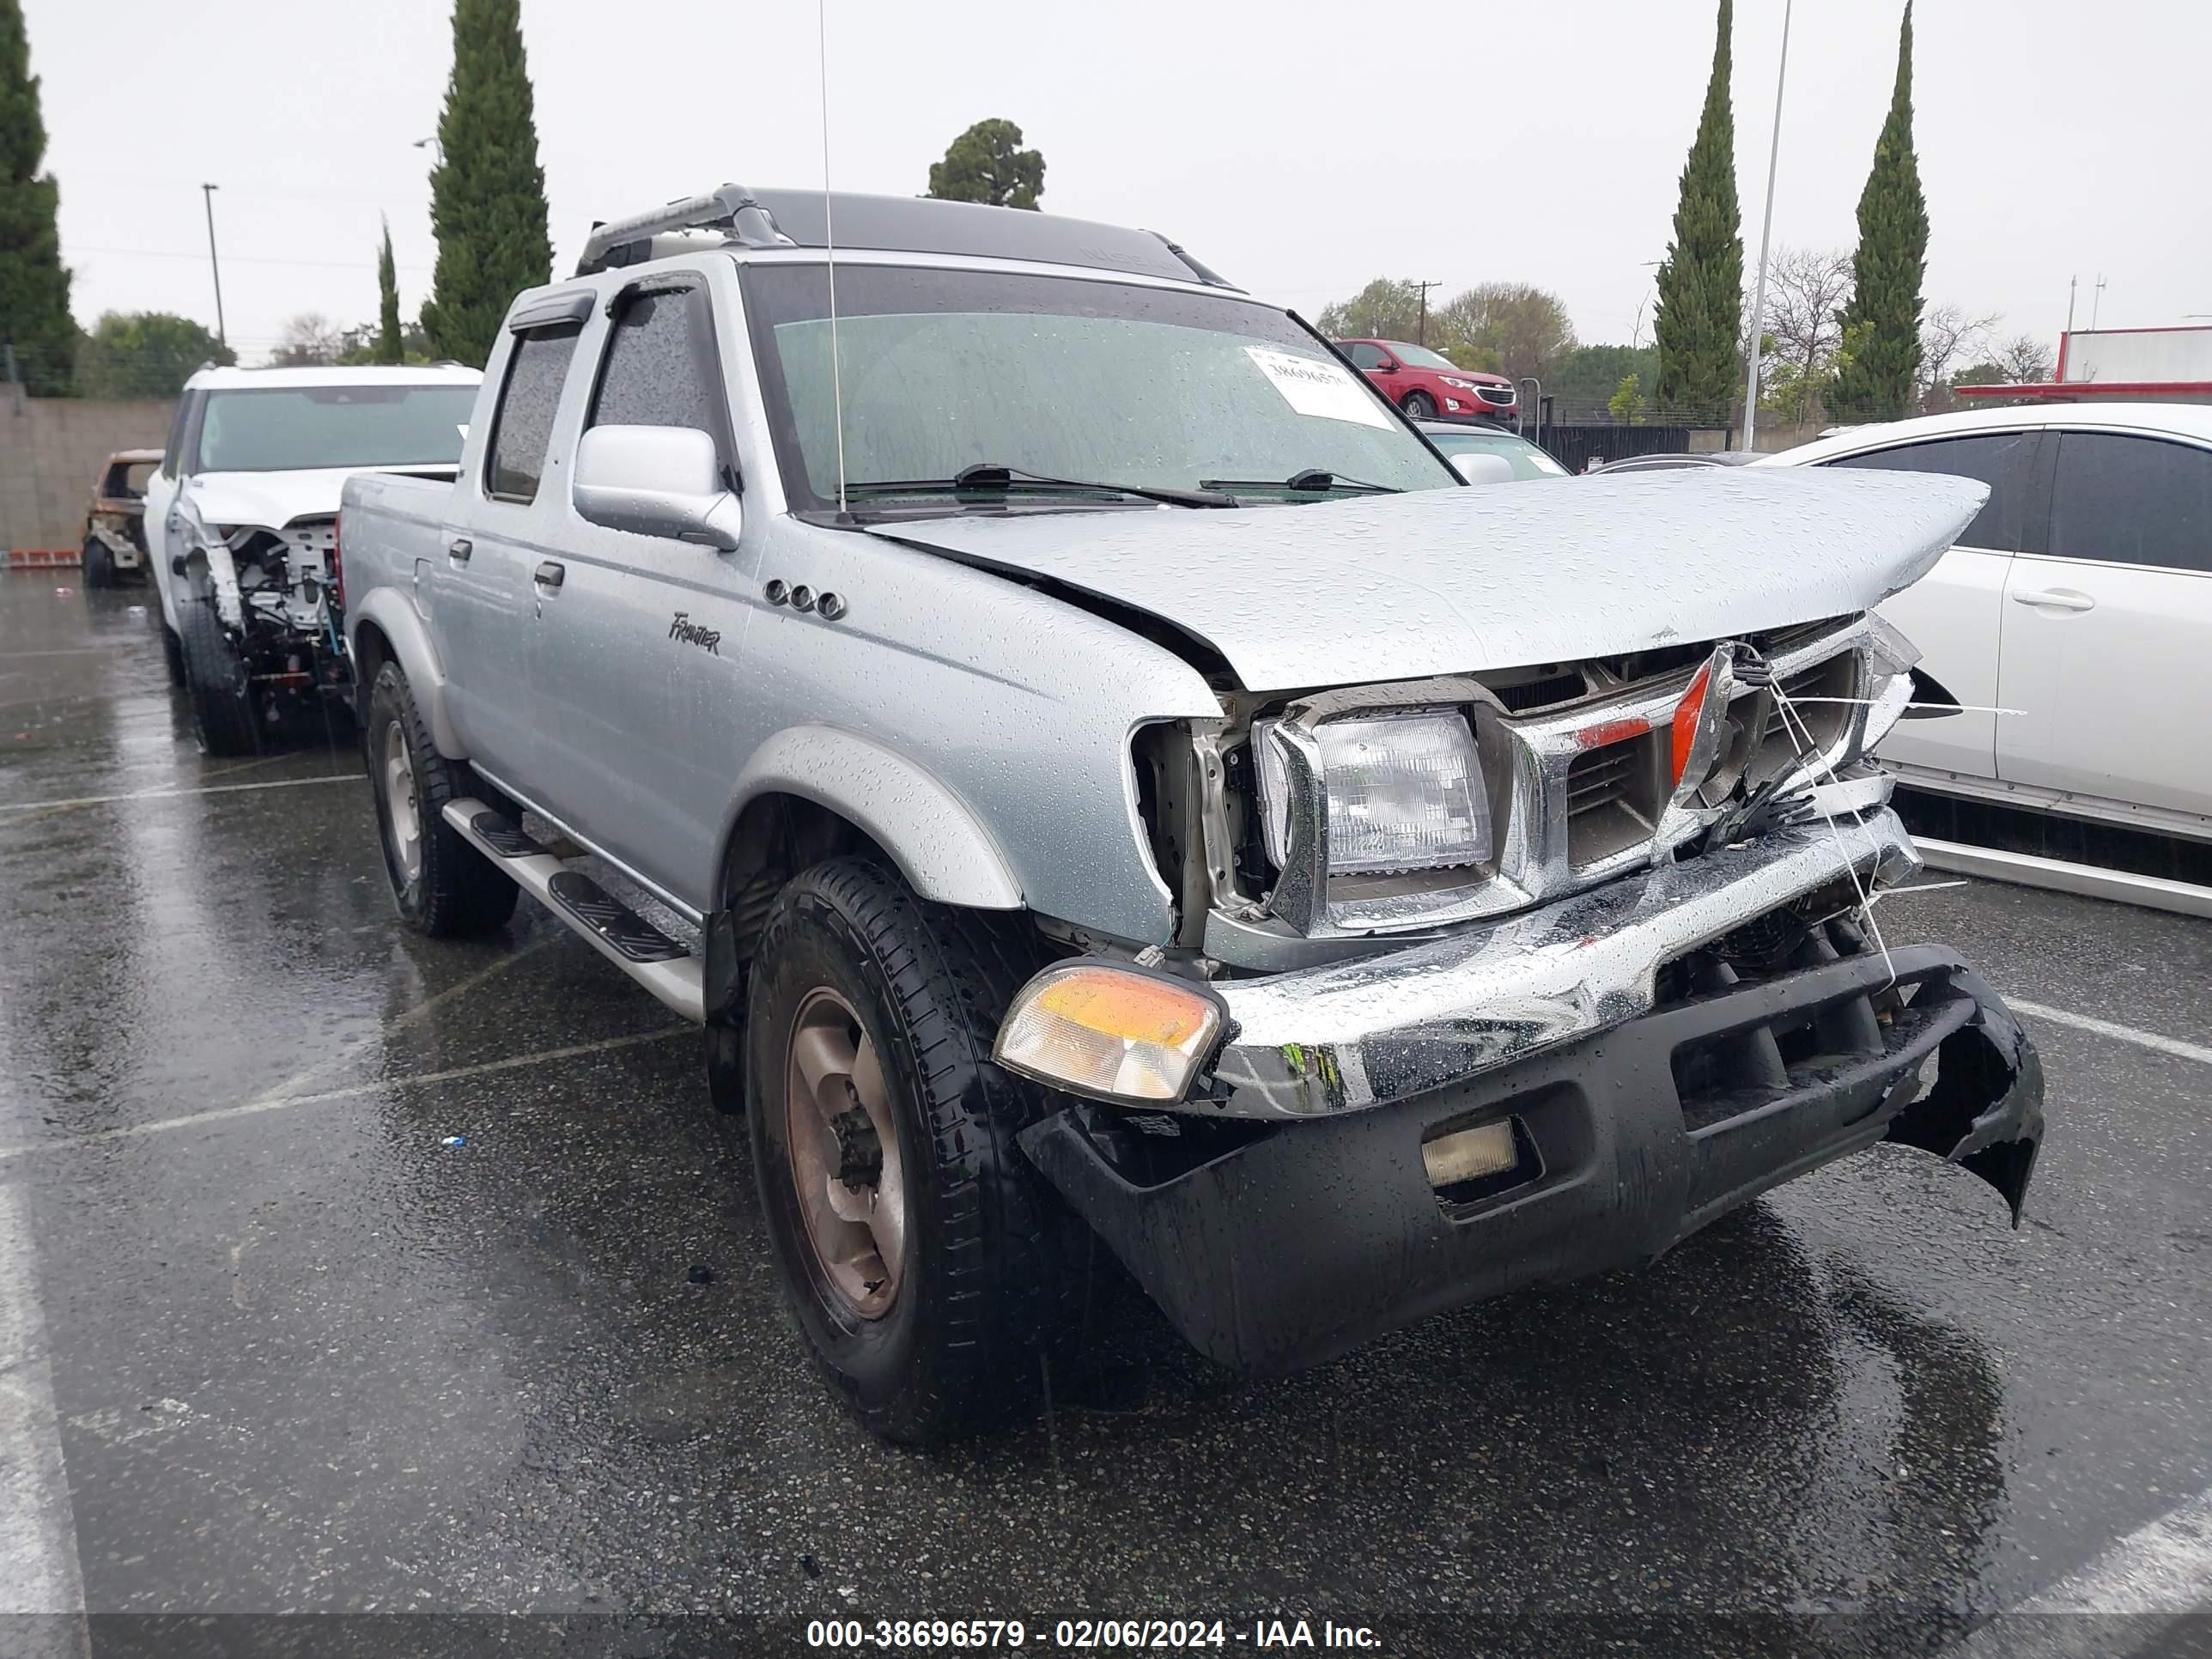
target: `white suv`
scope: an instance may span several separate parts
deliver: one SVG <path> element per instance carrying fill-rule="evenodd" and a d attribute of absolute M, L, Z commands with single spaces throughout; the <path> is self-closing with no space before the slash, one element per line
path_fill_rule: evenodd
<path fill-rule="evenodd" d="M 251 753 L 290 709 L 350 695 L 336 611 L 337 516 L 343 480 L 364 469 L 453 477 L 481 374 L 457 365 L 270 369 L 206 368 L 192 376 L 181 393 L 161 464 L 146 487 L 145 536 L 173 680 L 186 688 L 201 744 L 212 754 Z"/>
<path fill-rule="evenodd" d="M 2117 403 L 1997 408 L 1858 428 L 1771 458 L 1766 463 L 1954 473 L 1988 483 L 1991 492 L 1984 510 L 1929 574 L 1881 608 L 1926 653 L 1923 666 L 1972 712 L 1899 725 L 1880 750 L 1906 782 L 1936 793 L 2197 840 L 2212 839 L 2212 406 Z"/>

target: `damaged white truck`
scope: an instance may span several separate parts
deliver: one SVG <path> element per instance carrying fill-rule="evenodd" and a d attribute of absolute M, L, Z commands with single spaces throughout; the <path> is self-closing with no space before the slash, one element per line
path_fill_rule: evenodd
<path fill-rule="evenodd" d="M 1414 1318 L 1479 1298 L 1647 1260 L 1776 1183 L 1885 1139 L 1948 1158 L 1994 1186 L 2017 1220 L 2043 1133 L 2041 1069 L 2018 1022 L 1948 948 L 1895 938 L 1905 914 L 1876 902 L 1917 860 L 1865 750 L 1917 702 L 1912 648 L 1869 611 L 1929 568 L 1978 507 L 1981 486 L 1937 476 L 1733 471 L 1474 489 L 1297 317 L 1243 294 L 1160 236 L 1031 213 L 907 199 L 836 197 L 834 289 L 823 197 L 732 187 L 593 233 L 580 273 L 514 302 L 452 483 L 363 475 L 345 486 L 346 624 L 386 860 L 402 915 L 432 935 L 496 929 L 526 890 L 661 1001 L 701 1024 L 714 1103 L 744 1118 L 767 1232 L 804 1341 L 844 1401 L 880 1435 L 927 1442 L 994 1422 L 1034 1390 L 1109 1250 L 1202 1352 L 1255 1371 L 1314 1364 Z"/>
<path fill-rule="evenodd" d="M 206 752 L 225 756 L 254 753 L 288 726 L 318 730 L 331 703 L 349 708 L 352 688 L 342 643 L 337 511 L 343 480 L 361 468 L 404 471 L 443 480 L 453 478 L 480 374 L 458 365 L 407 368 L 202 368 L 181 392 L 161 463 L 147 483 L 144 526 L 171 679 L 185 690 L 198 738 Z"/>

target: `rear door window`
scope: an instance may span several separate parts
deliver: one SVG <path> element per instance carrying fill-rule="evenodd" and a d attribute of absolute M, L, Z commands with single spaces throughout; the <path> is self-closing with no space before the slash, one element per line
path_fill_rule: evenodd
<path fill-rule="evenodd" d="M 1990 485 L 1990 494 L 1983 508 L 1958 539 L 1959 546 L 2002 552 L 2041 551 L 2031 527 L 2034 459 L 2043 434 L 2036 429 L 1935 440 L 1843 457 L 1825 465 L 1844 467 L 1949 474 L 1974 479 Z"/>
<path fill-rule="evenodd" d="M 510 360 L 500 401 L 494 416 L 485 483 L 486 493 L 496 499 L 526 503 L 535 499 L 544 471 L 554 422 L 581 325 L 570 323 L 520 334 Z"/>
<path fill-rule="evenodd" d="M 2075 431 L 2061 434 L 2054 476 L 2050 552 L 2061 556 L 2202 572 L 2212 571 L 2212 452 L 2188 444 L 2130 434 Z"/>

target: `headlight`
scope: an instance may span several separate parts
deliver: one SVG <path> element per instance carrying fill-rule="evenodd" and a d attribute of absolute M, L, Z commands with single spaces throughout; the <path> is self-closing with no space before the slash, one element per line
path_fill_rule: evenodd
<path fill-rule="evenodd" d="M 1480 864 L 1491 856 L 1492 832 L 1487 793 L 1474 738 L 1465 719 L 1456 714 L 1400 714 L 1325 721 L 1315 729 L 1326 803 L 1330 875 L 1423 871 Z M 1291 800 L 1289 771 L 1273 721 L 1261 721 L 1254 731 L 1263 837 L 1268 856 L 1279 869 L 1285 864 Z"/>
<path fill-rule="evenodd" d="M 1094 1097 L 1171 1103 L 1182 1100 L 1221 1037 L 1226 1016 L 1217 996 L 1202 988 L 1158 974 L 1080 959 L 1049 966 L 1033 977 L 1014 998 L 996 1039 L 993 1057 L 1002 1066 L 1060 1088 Z"/>
<path fill-rule="evenodd" d="M 1482 389 L 1479 384 L 1467 380 L 1447 376 L 1439 376 L 1443 384 L 1458 389 L 1470 391 L 1477 391 Z"/>

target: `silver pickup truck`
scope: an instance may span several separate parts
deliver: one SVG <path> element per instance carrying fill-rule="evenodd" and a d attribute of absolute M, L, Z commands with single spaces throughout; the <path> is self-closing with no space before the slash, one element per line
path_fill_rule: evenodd
<path fill-rule="evenodd" d="M 2018 1216 L 2043 1130 L 2039 1063 L 2016 1019 L 1948 948 L 1884 938 L 1882 891 L 1918 866 L 1865 749 L 1940 693 L 1870 607 L 1929 568 L 1980 504 L 1980 485 L 1934 476 L 1753 471 L 1473 487 L 1297 316 L 1243 294 L 1164 237 L 1026 211 L 730 187 L 595 231 L 577 276 L 520 296 L 491 359 L 453 485 L 362 475 L 344 489 L 345 624 L 387 866 L 402 915 L 433 936 L 495 930 L 526 890 L 658 999 L 702 1025 L 710 1097 L 749 1137 L 766 1229 L 805 1343 L 849 1407 L 885 1437 L 928 1442 L 994 1422 L 1039 1385 L 1111 1253 L 1204 1354 L 1255 1371 L 1310 1364 L 1433 1310 L 1648 1259 L 1774 1184 L 1884 1139 L 1937 1153 L 1988 1181 Z"/>

